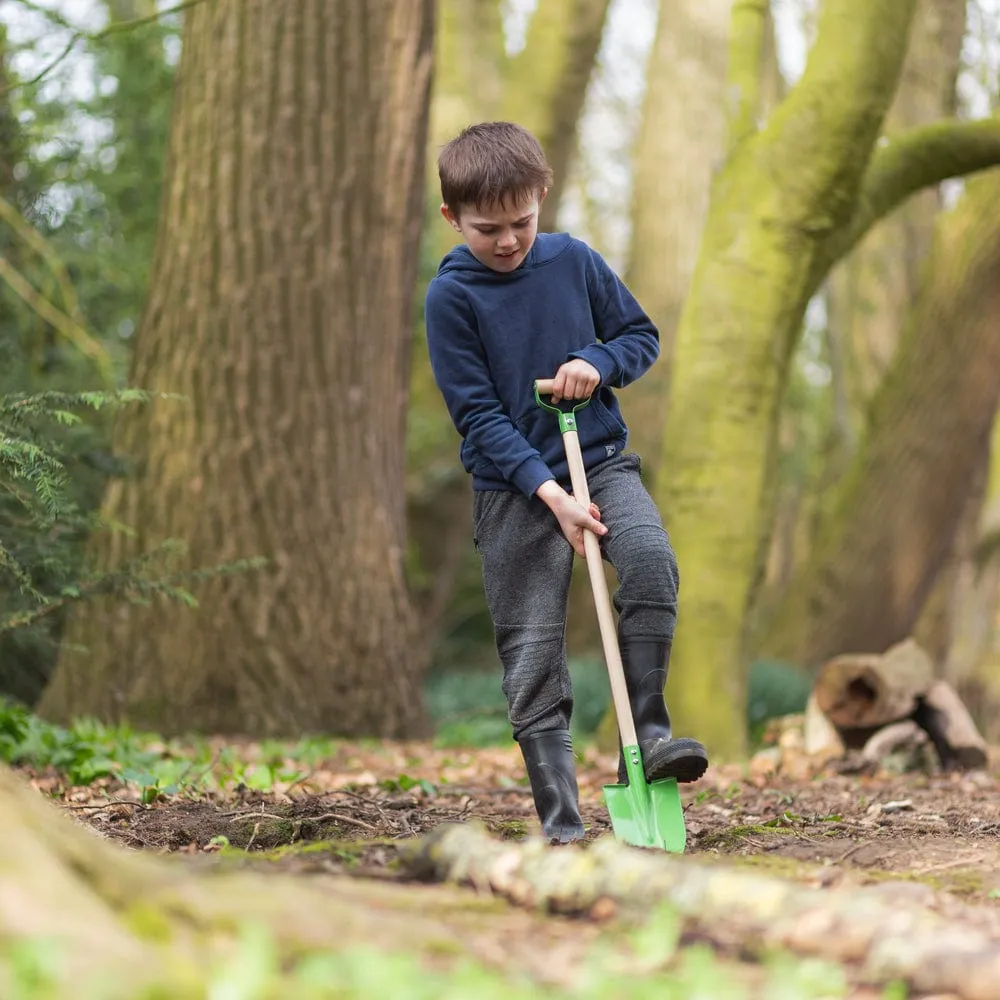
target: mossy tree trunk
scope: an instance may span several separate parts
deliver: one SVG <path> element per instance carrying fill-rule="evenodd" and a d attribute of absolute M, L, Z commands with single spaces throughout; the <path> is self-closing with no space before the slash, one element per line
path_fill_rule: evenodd
<path fill-rule="evenodd" d="M 955 584 L 951 594 L 952 624 L 949 644 L 941 671 L 967 705 L 982 733 L 991 744 L 1000 738 L 1000 658 L 998 654 L 998 609 L 1000 605 L 1000 421 L 994 419 L 984 496 L 975 525 L 975 533 L 970 557 L 959 562 L 955 574 Z"/>
<path fill-rule="evenodd" d="M 916 296 L 931 243 L 935 215 L 942 205 L 940 191 L 929 189 L 918 194 L 892 217 L 870 232 L 852 254 L 832 272 L 829 285 L 830 322 L 844 345 L 849 362 L 850 394 L 857 416 L 861 415 L 890 364 L 898 342 L 899 320 Z M 886 118 L 886 129 L 910 128 L 953 115 L 956 107 L 956 83 L 965 24 L 965 0 L 918 0 L 908 51 L 897 92 Z"/>
<path fill-rule="evenodd" d="M 790 362 L 808 303 L 831 267 L 880 218 L 922 187 L 948 177 L 994 164 L 1000 155 L 1000 122 L 953 122 L 907 131 L 875 148 L 884 116 L 893 98 L 907 46 L 916 0 L 826 0 L 820 11 L 815 41 L 802 76 L 762 129 L 756 130 L 752 110 L 757 107 L 755 62 L 765 11 L 752 4 L 735 5 L 730 70 L 733 86 L 728 157 L 713 181 L 709 212 L 692 283 L 679 326 L 666 437 L 656 494 L 677 548 L 681 571 L 680 612 L 669 691 L 679 728 L 697 733 L 717 755 L 739 755 L 745 744 L 745 661 L 748 614 L 760 577 L 773 514 L 776 427 Z"/>
<path fill-rule="evenodd" d="M 645 376 L 621 394 L 621 405 L 629 427 L 630 447 L 642 457 L 644 480 L 653 484 L 660 464 L 673 363 L 675 333 L 691 281 L 707 214 L 712 177 L 723 164 L 726 150 L 728 63 L 732 0 L 666 0 L 660 4 L 657 27 L 649 57 L 641 121 L 636 142 L 631 214 L 632 235 L 626 281 L 660 331 L 660 357 Z M 748 76 L 757 73 L 756 113 L 763 118 L 774 108 L 781 88 L 768 2 L 764 0 L 758 51 L 748 51 Z M 586 637 L 591 648 L 600 649 L 592 595 L 584 572 L 577 572 L 572 593 L 572 619 L 585 625 L 574 629 L 574 637 Z M 613 707 L 609 707 L 598 738 L 609 750 L 617 745 L 617 727 Z"/>
<path fill-rule="evenodd" d="M 405 573 L 404 426 L 432 56 L 432 0 L 377 0 L 361 5 L 338 0 L 208 0 L 187 14 L 154 279 L 130 374 L 132 385 L 187 396 L 187 402 L 158 401 L 119 422 L 114 447 L 137 460 L 137 474 L 109 490 L 103 512 L 135 532 L 102 536 L 97 543 L 99 565 L 112 567 L 173 537 L 189 544 L 191 565 L 205 566 L 256 555 L 269 559 L 268 569 L 248 576 L 216 576 L 197 587 L 198 608 L 104 604 L 84 608 L 74 619 L 67 647 L 39 709 L 51 719 L 88 714 L 174 731 L 409 735 L 422 730 L 422 651 L 417 644 Z"/>
<path fill-rule="evenodd" d="M 848 476 L 836 494 L 828 522 L 821 527 L 813 557 L 792 587 L 776 623 L 769 650 L 811 666 L 842 652 L 880 652 L 911 633 L 938 573 L 952 549 L 973 486 L 987 461 L 1000 384 L 1000 232 L 994 209 L 1000 198 L 1000 169 L 971 180 L 957 207 L 940 218 L 926 280 L 906 325 L 895 361 L 872 402 L 866 434 Z"/>

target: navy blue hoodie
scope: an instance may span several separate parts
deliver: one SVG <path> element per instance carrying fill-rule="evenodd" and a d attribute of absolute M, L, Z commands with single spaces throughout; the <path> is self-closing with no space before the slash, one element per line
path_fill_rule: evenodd
<path fill-rule="evenodd" d="M 611 387 L 624 387 L 644 373 L 659 356 L 658 331 L 627 288 L 597 252 L 567 234 L 539 234 L 520 267 L 509 273 L 496 272 L 478 261 L 464 244 L 447 253 L 428 288 L 425 304 L 426 330 L 432 371 L 462 442 L 460 453 L 464 468 L 473 475 L 473 489 L 516 489 L 531 497 L 544 481 L 554 478 L 568 488 L 569 476 L 556 416 L 538 407 L 533 394 L 534 379 L 553 377 L 561 363 L 582 357 L 600 372 L 600 387 L 589 404 L 577 413 L 577 424 L 585 465 L 589 468 L 625 449 L 628 431 Z"/>

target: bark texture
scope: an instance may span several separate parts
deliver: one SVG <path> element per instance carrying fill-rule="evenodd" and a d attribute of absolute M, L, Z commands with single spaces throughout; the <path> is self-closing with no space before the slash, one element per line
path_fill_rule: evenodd
<path fill-rule="evenodd" d="M 842 729 L 871 729 L 908 718 L 916 710 L 919 700 L 925 696 L 933 681 L 933 664 L 925 651 L 910 640 L 889 649 L 884 655 L 846 653 L 829 660 L 818 671 L 813 691 L 817 705 L 834 725 Z"/>
<path fill-rule="evenodd" d="M 777 423 L 790 364 L 808 303 L 834 264 L 875 223 L 921 187 L 1000 163 L 1000 120 L 936 123 L 877 140 L 901 70 L 916 1 L 827 0 L 820 8 L 816 38 L 803 75 L 762 129 L 736 142 L 715 179 L 697 266 L 679 326 L 666 439 L 655 491 L 678 551 L 681 572 L 680 611 L 671 686 L 680 726 L 703 737 L 716 754 L 738 754 L 743 750 L 747 636 L 774 514 Z"/>
<path fill-rule="evenodd" d="M 778 617 L 768 649 L 803 664 L 816 665 L 843 651 L 879 653 L 911 632 L 938 573 L 950 554 L 972 481 L 988 453 L 1000 387 L 996 374 L 1000 361 L 1000 227 L 992 210 L 1000 196 L 1000 169 L 971 181 L 957 208 L 941 218 L 926 281 L 905 330 L 896 359 L 871 405 L 868 433 L 833 504 L 831 518 L 821 530 L 814 553 Z"/>
<path fill-rule="evenodd" d="M 432 56 L 432 0 L 376 0 L 362 5 L 336 0 L 249 0 L 241 4 L 209 0 L 188 10 L 153 288 L 137 339 L 130 383 L 150 390 L 184 394 L 188 402 L 159 401 L 120 422 L 115 447 L 138 460 L 136 474 L 109 490 L 103 513 L 135 530 L 101 540 L 99 562 L 111 567 L 172 537 L 187 542 L 192 566 L 264 555 L 269 568 L 249 576 L 217 576 L 197 588 L 198 609 L 119 604 L 89 608 L 75 619 L 67 649 L 40 707 L 51 718 L 88 714 L 176 731 L 401 735 L 421 731 L 420 660 L 405 577 L 404 426 Z"/>

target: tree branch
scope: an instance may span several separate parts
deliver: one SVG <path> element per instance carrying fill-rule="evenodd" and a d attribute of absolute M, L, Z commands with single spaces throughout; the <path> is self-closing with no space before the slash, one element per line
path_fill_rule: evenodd
<path fill-rule="evenodd" d="M 728 148 L 732 150 L 741 141 L 756 130 L 762 102 L 761 78 L 763 54 L 768 26 L 769 0 L 735 0 L 732 6 L 727 87 Z"/>
<path fill-rule="evenodd" d="M 820 5 L 817 38 L 809 54 L 802 76 L 757 136 L 770 162 L 770 172 L 786 203 L 786 216 L 818 236 L 831 236 L 849 216 L 865 169 L 865 159 L 877 138 L 898 84 L 915 8 L 915 0 L 826 0 Z"/>
<path fill-rule="evenodd" d="M 74 319 L 54 305 L 37 291 L 34 287 L 14 266 L 6 257 L 0 255 L 0 278 L 38 315 L 57 329 L 62 336 L 98 365 L 104 378 L 109 378 L 107 353 L 102 345 L 96 340 Z"/>
<path fill-rule="evenodd" d="M 826 260 L 830 264 L 845 256 L 877 221 L 884 217 L 921 189 L 938 184 L 947 179 L 965 176 L 1000 164 L 1000 116 L 966 122 L 950 120 L 913 128 L 887 138 L 874 151 L 864 178 L 855 210 L 847 224 L 830 238 Z"/>
<path fill-rule="evenodd" d="M 31 0 L 20 0 L 23 6 L 38 13 L 42 13 L 51 20 L 60 26 L 70 28 L 73 32 L 64 49 L 32 78 L 11 84 L 0 90 L 0 94 L 6 94 L 24 87 L 32 86 L 42 81 L 62 63 L 81 40 L 98 41 L 115 34 L 134 29 L 197 5 L 204 0 L 182 0 L 172 6 L 138 18 L 114 23 L 95 33 L 72 28 L 68 21 L 57 13 L 40 7 Z"/>

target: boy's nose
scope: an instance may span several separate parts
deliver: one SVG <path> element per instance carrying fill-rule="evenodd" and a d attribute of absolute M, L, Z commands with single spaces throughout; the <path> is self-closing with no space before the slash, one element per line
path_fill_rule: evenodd
<path fill-rule="evenodd" d="M 514 235 L 511 231 L 507 231 L 506 233 L 502 234 L 498 240 L 498 245 L 502 248 L 508 248 L 516 245 L 516 239 Z"/>

